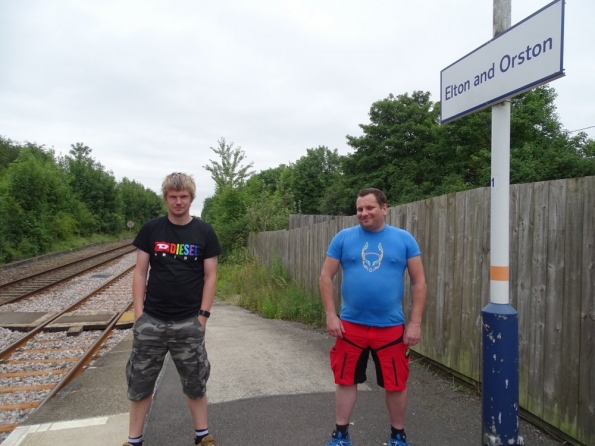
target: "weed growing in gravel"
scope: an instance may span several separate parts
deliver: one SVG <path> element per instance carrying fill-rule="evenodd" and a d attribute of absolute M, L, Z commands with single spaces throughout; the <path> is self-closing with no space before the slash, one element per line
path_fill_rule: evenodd
<path fill-rule="evenodd" d="M 297 283 L 292 281 L 279 259 L 275 259 L 270 267 L 262 264 L 252 257 L 243 253 L 241 262 L 226 262 L 219 265 L 217 277 L 217 296 L 220 300 L 227 301 L 263 315 L 266 318 L 298 321 L 316 327 L 322 327 L 325 323 L 324 311 L 319 297 L 310 295 Z"/>

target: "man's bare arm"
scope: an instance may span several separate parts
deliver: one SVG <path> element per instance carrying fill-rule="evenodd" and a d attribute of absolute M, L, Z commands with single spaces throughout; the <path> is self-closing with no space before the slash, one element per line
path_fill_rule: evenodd
<path fill-rule="evenodd" d="M 145 295 L 150 255 L 142 250 L 137 249 L 137 257 L 136 264 L 133 276 L 132 290 L 134 311 L 134 319 L 137 320 L 143 313 Z"/>
<path fill-rule="evenodd" d="M 407 324 L 404 336 L 404 343 L 413 346 L 420 342 L 421 336 L 421 324 L 426 303 L 427 288 L 421 256 L 418 256 L 408 259 L 408 265 L 407 269 L 410 278 L 411 288 L 412 307 L 409 319 L 409 323 Z"/>
<path fill-rule="evenodd" d="M 201 309 L 210 312 L 212 304 L 214 299 L 216 288 L 217 267 L 218 263 L 218 257 L 216 256 L 204 260 L 204 272 L 205 276 L 202 296 Z M 202 325 L 205 326 L 207 321 L 207 317 L 199 315 L 199 320 Z"/>
<path fill-rule="evenodd" d="M 323 265 L 319 281 L 321 298 L 326 315 L 327 331 L 332 337 L 342 337 L 344 329 L 340 320 L 337 315 L 334 300 L 334 290 L 333 279 L 338 271 L 340 265 L 340 261 L 329 256 L 327 256 Z"/>

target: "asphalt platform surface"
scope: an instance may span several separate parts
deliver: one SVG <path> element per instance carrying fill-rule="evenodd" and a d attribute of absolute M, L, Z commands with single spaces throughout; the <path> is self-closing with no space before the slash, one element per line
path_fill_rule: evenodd
<path fill-rule="evenodd" d="M 208 386 L 209 410 L 209 428 L 219 446 L 243 445 L 248 446 L 298 445 L 325 446 L 334 425 L 334 385 L 327 352 L 335 341 L 324 332 L 296 323 L 266 319 L 230 304 L 215 302 L 207 327 L 207 348 L 212 370 Z M 124 369 L 132 343 L 129 337 L 33 414 L 5 440 L 2 446 L 121 446 L 127 439 L 128 407 Z M 481 445 L 481 400 L 474 391 L 444 376 L 420 361 L 412 361 L 409 383 L 409 402 L 406 429 L 411 446 L 442 446 Z M 193 427 L 174 364 L 168 360 L 159 379 L 145 432 L 145 446 L 192 446 Z M 360 385 L 357 404 L 352 417 L 350 431 L 354 446 L 386 445 L 389 429 L 383 390 L 376 385 L 373 364 L 369 365 L 367 383 Z M 552 446 L 563 444 L 522 420 L 520 429 L 526 445 Z"/>

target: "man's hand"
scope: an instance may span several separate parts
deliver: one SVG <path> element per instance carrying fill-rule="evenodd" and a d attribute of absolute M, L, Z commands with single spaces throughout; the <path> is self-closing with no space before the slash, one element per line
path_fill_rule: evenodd
<path fill-rule="evenodd" d="M 339 317 L 335 314 L 327 315 L 327 331 L 329 335 L 336 338 L 338 337 L 343 338 L 343 334 L 345 330 Z"/>
<path fill-rule="evenodd" d="M 408 323 L 405 328 L 403 339 L 404 344 L 409 346 L 413 346 L 419 343 L 421 339 L 421 328 L 420 323 Z"/>

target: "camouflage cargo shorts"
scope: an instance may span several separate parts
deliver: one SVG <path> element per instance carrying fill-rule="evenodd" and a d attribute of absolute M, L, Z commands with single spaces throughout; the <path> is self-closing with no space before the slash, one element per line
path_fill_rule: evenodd
<path fill-rule="evenodd" d="M 169 352 L 179 374 L 184 394 L 190 398 L 195 399 L 203 397 L 206 392 L 206 385 L 210 372 L 210 365 L 205 347 L 205 330 L 196 317 L 175 321 L 164 321 L 143 313 L 135 323 L 133 329 L 133 342 L 131 355 L 126 366 L 126 374 L 128 385 L 128 400 L 138 402 L 152 395 L 156 381 L 161 370 L 167 353 Z"/>

